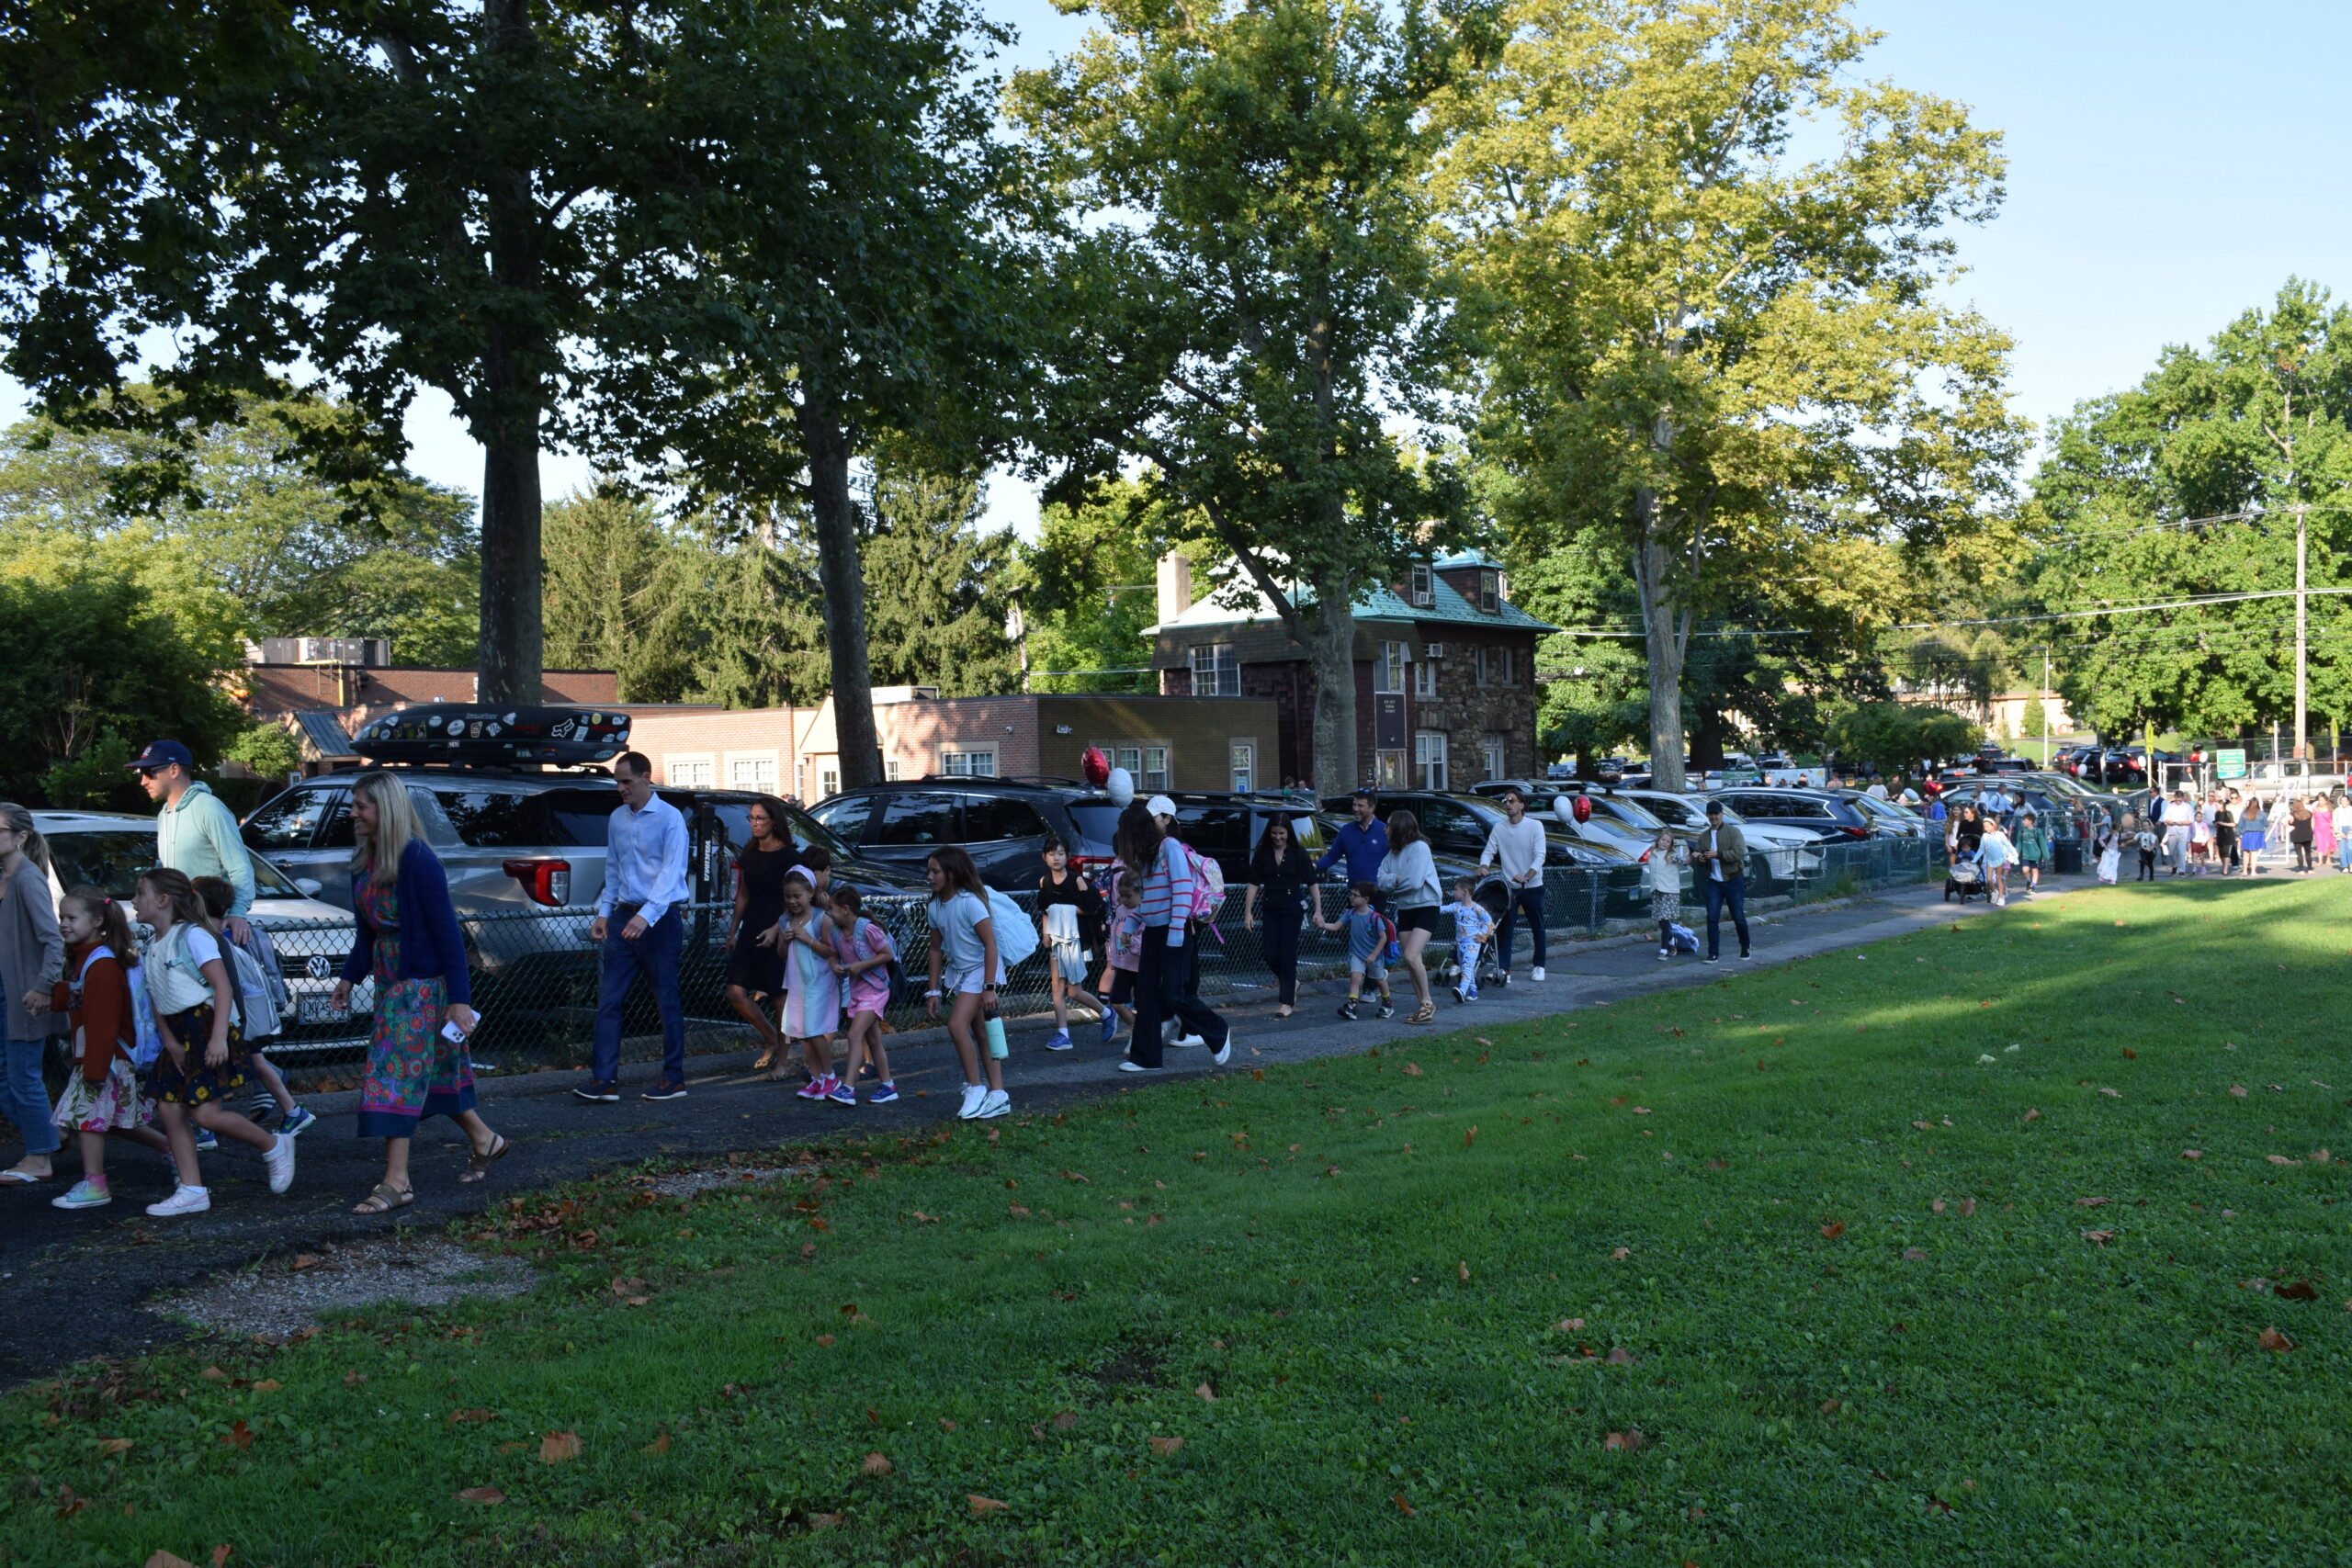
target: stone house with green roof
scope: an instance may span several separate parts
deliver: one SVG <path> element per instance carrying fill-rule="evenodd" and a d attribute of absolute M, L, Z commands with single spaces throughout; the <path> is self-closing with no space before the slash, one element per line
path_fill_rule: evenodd
<path fill-rule="evenodd" d="M 1313 780 L 1318 792 L 1330 795 L 1367 782 L 1386 788 L 1464 789 L 1486 779 L 1537 773 L 1535 648 L 1539 637 L 1556 629 L 1510 604 L 1502 564 L 1475 550 L 1413 566 L 1404 581 L 1364 592 L 1356 601 L 1357 769 L 1349 780 Z M 1147 629 L 1162 694 L 1269 698 L 1276 704 L 1280 737 L 1263 772 L 1269 785 L 1311 773 L 1315 685 L 1306 648 L 1293 640 L 1273 605 L 1260 594 L 1247 610 L 1192 598 L 1189 562 L 1173 554 L 1159 563 L 1158 624 Z"/>

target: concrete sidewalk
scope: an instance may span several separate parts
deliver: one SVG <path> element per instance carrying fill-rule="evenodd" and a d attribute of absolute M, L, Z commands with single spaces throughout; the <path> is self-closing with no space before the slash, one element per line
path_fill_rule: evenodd
<path fill-rule="evenodd" d="M 356 1092 L 308 1098 L 322 1122 L 301 1139 L 295 1187 L 282 1199 L 268 1195 L 258 1156 L 229 1145 L 205 1160 L 214 1207 L 200 1217 L 154 1221 L 141 1209 L 170 1190 L 169 1165 L 142 1150 L 119 1145 L 108 1152 L 116 1201 L 104 1210 L 68 1213 L 49 1206 L 79 1172 L 71 1149 L 59 1156 L 60 1179 L 42 1187 L 0 1190 L 0 1386 L 11 1385 L 86 1355 L 139 1351 L 186 1332 L 142 1304 L 152 1296 L 277 1254 L 385 1235 L 396 1225 L 433 1229 L 510 1195 L 655 1156 L 695 1158 L 814 1142 L 844 1131 L 912 1130 L 954 1114 L 962 1081 L 943 1030 L 889 1036 L 888 1043 L 902 1097 L 895 1105 L 849 1108 L 797 1100 L 792 1089 L 749 1073 L 750 1051 L 689 1057 L 689 1096 L 658 1103 L 635 1098 L 656 1076 L 650 1063 L 625 1068 L 622 1102 L 593 1106 L 569 1092 L 585 1074 L 534 1073 L 484 1079 L 481 1113 L 514 1145 L 484 1183 L 458 1186 L 466 1147 L 455 1125 L 436 1119 L 421 1129 L 411 1161 L 417 1202 L 388 1218 L 348 1213 L 381 1174 L 381 1142 L 349 1135 Z M 1923 884 L 1753 919 L 1757 964 L 1740 964 L 1727 926 L 1724 964 L 1657 960 L 1649 939 L 1553 942 L 1544 983 L 1530 981 L 1523 939 L 1516 981 L 1462 1007 L 1442 987 L 1435 1025 L 1408 1026 L 1409 987 L 1394 1020 L 1343 1021 L 1335 1015 L 1343 987 L 1303 987 L 1298 1013 L 1277 1021 L 1270 1001 L 1230 1010 L 1237 1049 L 1227 1071 L 1345 1054 L 1396 1039 L 1510 1022 L 1716 978 L 1986 913 L 1986 904 L 1943 904 L 1939 884 Z M 1159 1077 L 1119 1073 L 1121 1045 L 1101 1046 L 1091 1023 L 1075 1027 L 1076 1051 L 1045 1053 L 1046 1024 L 1016 1022 L 1005 1077 L 1017 1115 L 1215 1071 L 1204 1050 L 1169 1050 Z M 2045 882 L 2044 899 L 2097 883 L 2074 877 Z"/>

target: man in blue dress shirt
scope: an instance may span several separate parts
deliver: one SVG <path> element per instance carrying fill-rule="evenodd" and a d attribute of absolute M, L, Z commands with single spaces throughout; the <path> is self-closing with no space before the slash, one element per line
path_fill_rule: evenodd
<path fill-rule="evenodd" d="M 1352 798 L 1353 819 L 1339 828 L 1330 845 L 1315 863 L 1317 873 L 1328 871 L 1335 862 L 1344 856 L 1349 884 L 1375 882 L 1389 848 L 1385 826 L 1375 815 L 1376 798 L 1372 789 L 1357 789 Z M 1315 918 L 1322 919 L 1321 888 L 1319 882 L 1313 890 Z M 1374 908 L 1381 907 L 1382 899 L 1375 897 Z"/>
<path fill-rule="evenodd" d="M 650 761 L 631 750 L 612 763 L 623 805 L 611 815 L 604 884 L 589 934 L 599 946 L 602 964 L 599 1007 L 594 1025 L 591 1083 L 573 1091 L 584 1100 L 617 1102 L 619 1045 L 624 1008 L 635 978 L 641 972 L 652 986 L 662 1029 L 664 1069 L 657 1085 L 642 1093 L 650 1100 L 684 1097 L 684 1027 L 678 976 L 683 942 L 682 907 L 688 899 L 689 834 L 682 813 L 655 794 Z"/>

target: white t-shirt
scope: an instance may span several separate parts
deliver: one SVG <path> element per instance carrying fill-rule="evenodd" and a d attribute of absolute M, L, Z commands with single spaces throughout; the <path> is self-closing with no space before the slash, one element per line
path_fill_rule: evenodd
<path fill-rule="evenodd" d="M 976 927 L 991 917 L 988 902 L 967 890 L 959 890 L 945 901 L 933 900 L 928 905 L 930 925 L 941 932 L 945 970 L 952 976 L 979 969 L 987 956 Z"/>
<path fill-rule="evenodd" d="M 152 1005 L 158 1015 L 169 1016 L 215 1000 L 215 994 L 201 972 L 205 964 L 223 960 L 220 946 L 210 931 L 194 924 L 181 921 L 153 947 L 142 967 L 142 976 L 149 989 Z"/>
<path fill-rule="evenodd" d="M 2195 810 L 2186 800 L 2168 802 L 2164 809 L 2162 819 L 2168 828 L 2187 828 L 2195 820 Z"/>
<path fill-rule="evenodd" d="M 2336 806 L 2332 812 L 2332 819 L 2339 842 L 2343 841 L 2347 836 L 2352 836 L 2352 799 L 2344 804 Z"/>
<path fill-rule="evenodd" d="M 1866 793 L 1874 798 L 1883 801 L 1889 799 L 1889 792 L 1883 782 L 1874 781 Z"/>

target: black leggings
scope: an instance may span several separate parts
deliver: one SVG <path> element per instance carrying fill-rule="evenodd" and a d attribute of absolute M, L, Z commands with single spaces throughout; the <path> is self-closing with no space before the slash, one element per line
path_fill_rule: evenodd
<path fill-rule="evenodd" d="M 1658 922 L 1659 933 L 1659 944 L 1662 950 L 1671 949 L 1672 945 L 1672 928 L 1674 922 L 1661 919 Z"/>
<path fill-rule="evenodd" d="M 1268 965 L 1277 982 L 1279 1005 L 1293 1006 L 1296 1001 L 1297 964 L 1301 935 L 1302 908 L 1271 902 L 1261 913 L 1261 946 Z"/>

